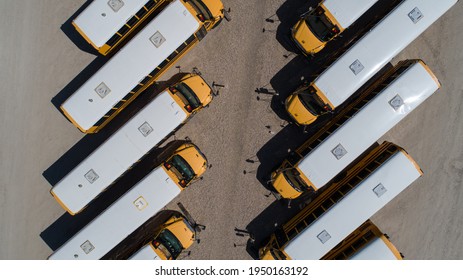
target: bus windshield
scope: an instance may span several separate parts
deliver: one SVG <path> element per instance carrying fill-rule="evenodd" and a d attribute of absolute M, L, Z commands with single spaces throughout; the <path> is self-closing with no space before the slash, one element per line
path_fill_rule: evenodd
<path fill-rule="evenodd" d="M 199 13 L 203 15 L 205 18 L 205 20 L 211 20 L 213 17 L 211 13 L 205 4 L 200 0 L 191 0 L 190 2 L 195 10 Z"/>
<path fill-rule="evenodd" d="M 325 114 L 329 109 L 318 96 L 314 93 L 314 89 L 310 88 L 307 89 L 299 93 L 298 96 L 300 98 L 301 102 L 308 111 L 315 116 Z"/>
<path fill-rule="evenodd" d="M 169 230 L 165 229 L 160 233 L 160 234 L 157 239 L 157 240 L 160 244 L 158 248 L 166 254 L 169 260 L 169 253 L 172 258 L 172 259 L 176 259 L 181 252 L 183 247 L 179 241 Z M 167 249 L 168 253 L 164 250 L 162 249 Z M 164 248 L 161 247 L 163 246 Z"/>
<path fill-rule="evenodd" d="M 188 183 L 189 182 L 195 177 L 195 173 L 194 172 L 190 166 L 181 156 L 177 155 L 176 155 L 172 157 L 171 163 L 172 165 L 175 169 L 180 174 L 182 178 L 178 178 L 184 180 Z"/>
<path fill-rule="evenodd" d="M 300 192 L 304 192 L 309 190 L 307 186 L 304 181 L 300 178 L 300 173 L 294 168 L 293 168 L 283 171 L 283 174 L 285 178 L 288 182 L 296 191 Z"/>
<path fill-rule="evenodd" d="M 336 26 L 332 24 L 332 23 L 326 16 L 324 12 L 321 8 L 317 8 L 314 13 L 311 13 L 305 20 L 309 28 L 312 32 L 319 40 L 323 42 L 327 42 L 333 38 L 337 32 L 333 32 L 334 30 L 338 30 Z"/>
<path fill-rule="evenodd" d="M 184 83 L 180 83 L 175 86 L 178 95 L 186 105 L 190 105 L 191 106 L 193 110 L 201 106 L 201 103 L 194 92 Z"/>

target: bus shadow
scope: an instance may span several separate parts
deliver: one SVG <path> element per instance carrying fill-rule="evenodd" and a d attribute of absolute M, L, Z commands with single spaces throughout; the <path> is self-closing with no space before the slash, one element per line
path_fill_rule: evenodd
<path fill-rule="evenodd" d="M 181 213 L 177 211 L 171 210 L 161 210 L 132 233 L 128 236 L 111 250 L 104 256 L 101 258 L 104 260 L 125 260 L 129 258 L 142 247 L 152 241 L 154 237 L 154 232 L 163 224 L 174 214 L 181 215 Z"/>
<path fill-rule="evenodd" d="M 94 1 L 92 0 L 88 0 L 64 23 L 62 24 L 60 28 L 67 37 L 81 50 L 88 53 L 96 55 L 99 55 L 98 51 L 92 46 L 80 35 L 72 24 L 73 20 L 85 9 Z"/>
<path fill-rule="evenodd" d="M 284 103 L 288 96 L 303 84 L 309 84 L 327 68 L 333 63 L 338 56 L 355 44 L 355 42 L 369 30 L 397 4 L 399 0 L 387 1 L 382 0 L 378 2 L 339 37 L 327 44 L 325 48 L 314 56 L 294 55 L 293 54 L 285 55 L 288 58 L 292 57 L 291 61 L 275 74 L 270 81 L 270 85 L 275 93 L 271 101 L 271 109 L 282 119 L 290 122 L 292 121 L 286 111 Z M 277 14 L 280 19 L 281 23 L 279 27 L 280 32 L 277 35 L 277 39 L 283 47 L 292 52 L 301 53 L 294 50 L 287 46 L 295 44 L 291 40 L 290 27 L 295 24 L 298 19 L 300 14 L 308 10 L 309 6 L 315 7 L 319 1 L 310 1 L 288 0 L 278 9 Z M 268 90 L 263 87 L 258 90 Z"/>
<path fill-rule="evenodd" d="M 60 108 L 61 105 L 89 79 L 108 61 L 108 57 L 97 57 L 87 66 L 69 83 L 56 95 L 51 99 L 51 102 L 61 114 L 65 117 Z"/>
<path fill-rule="evenodd" d="M 279 23 L 279 24 L 276 30 L 276 38 L 279 43 L 288 51 L 294 53 L 300 53 L 300 52 L 295 44 L 292 40 L 291 29 L 297 22 L 300 18 L 300 15 L 308 11 L 309 7 L 317 7 L 319 0 L 287 0 L 278 8 L 275 15 L 266 19 L 266 22 L 273 23 Z M 277 20 L 273 17 L 277 16 Z"/>
<path fill-rule="evenodd" d="M 256 154 L 259 164 L 256 173 L 256 177 L 263 186 L 272 192 L 273 189 L 270 183 L 270 176 L 272 172 L 276 170 L 288 155 L 292 151 L 296 150 L 300 146 L 312 135 L 321 128 L 322 125 L 327 122 L 331 115 L 323 115 L 318 122 L 305 128 L 292 124 L 286 126 L 258 150 Z"/>
<path fill-rule="evenodd" d="M 250 256 L 255 259 L 259 259 L 259 248 L 265 246 L 269 239 L 270 235 L 276 231 L 280 227 L 287 222 L 304 208 L 313 198 L 313 194 L 307 194 L 291 201 L 289 205 L 289 200 L 278 200 L 272 203 L 246 226 L 246 230 L 251 238 L 247 242 L 246 249 Z"/>
<path fill-rule="evenodd" d="M 270 85 L 277 94 L 271 99 L 271 109 L 277 114 L 279 118 L 292 122 L 292 121 L 286 111 L 284 104 L 288 96 L 303 84 L 312 82 L 321 71 L 323 65 L 318 60 L 300 55 L 295 57 L 279 71 L 274 76 L 270 81 Z"/>
<path fill-rule="evenodd" d="M 105 191 L 88 205 L 82 212 L 74 216 L 66 212 L 48 227 L 39 234 L 42 239 L 53 251 L 57 249 L 78 232 L 98 215 L 113 203 L 126 192 L 170 156 L 178 147 L 186 142 L 186 140 L 175 140 L 167 144 L 161 148 L 156 148 L 151 151 L 138 163 L 128 172 L 120 178 Z"/>

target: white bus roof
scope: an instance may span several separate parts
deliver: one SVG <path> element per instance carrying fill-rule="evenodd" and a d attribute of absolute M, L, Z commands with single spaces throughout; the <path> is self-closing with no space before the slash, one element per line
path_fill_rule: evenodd
<path fill-rule="evenodd" d="M 335 107 L 340 105 L 366 82 L 371 78 L 394 57 L 415 39 L 434 22 L 455 4 L 458 0 L 405 0 L 383 19 L 370 31 L 365 35 L 353 46 L 339 58 L 315 80 L 315 84 Z"/>
<path fill-rule="evenodd" d="M 417 179 L 421 176 L 421 172 L 410 158 L 402 152 L 396 154 L 389 159 L 380 167 L 371 174 L 331 208 L 323 214 L 315 222 L 305 229 L 299 234 L 283 249 L 292 259 L 298 260 L 317 260 L 321 258 L 351 233 Z"/>
<path fill-rule="evenodd" d="M 122 0 L 94 0 L 74 21 L 74 23 L 97 48 L 101 47 L 130 19 L 149 1 L 147 0 L 128 0 L 130 1 Z"/>
<path fill-rule="evenodd" d="M 160 256 L 157 255 L 154 250 L 151 244 L 148 244 L 144 246 L 133 255 L 128 259 L 130 260 L 161 260 Z"/>
<path fill-rule="evenodd" d="M 199 24 L 195 17 L 188 11 L 181 1 L 175 1 L 170 4 L 151 22 L 112 58 L 79 89 L 63 103 L 62 108 L 83 130 L 88 130 L 93 126 L 115 105 L 127 95 L 130 91 L 159 65 L 199 28 Z M 102 89 L 100 93 L 103 98 L 97 93 L 96 89 Z"/>
<path fill-rule="evenodd" d="M 354 254 L 349 260 L 397 260 L 397 258 L 391 250 L 384 241 L 380 238 L 376 238 L 359 251 Z"/>
<path fill-rule="evenodd" d="M 358 0 L 354 1 L 338 0 L 326 0 L 322 3 L 336 19 L 343 28 L 346 29 L 352 24 L 378 1 L 379 0 Z"/>
<path fill-rule="evenodd" d="M 50 256 L 50 259 L 100 259 L 114 247 L 159 211 L 180 193 L 180 188 L 171 180 L 169 176 L 162 167 L 157 167 L 148 175 L 81 230 Z"/>
<path fill-rule="evenodd" d="M 361 109 L 301 160 L 298 167 L 317 189 L 322 187 L 352 162 L 381 137 L 437 90 L 440 86 L 432 73 L 430 73 L 424 65 L 418 62 L 411 66 Z M 398 104 L 397 111 L 391 104 Z"/>
<path fill-rule="evenodd" d="M 138 160 L 187 119 L 187 115 L 167 91 L 164 91 L 141 110 L 101 145 L 51 189 L 53 194 L 71 213 L 77 213 L 88 204 Z"/>

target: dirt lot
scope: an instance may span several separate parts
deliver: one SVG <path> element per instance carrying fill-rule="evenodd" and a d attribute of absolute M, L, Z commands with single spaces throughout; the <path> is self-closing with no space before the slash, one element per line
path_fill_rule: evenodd
<path fill-rule="evenodd" d="M 291 53 L 292 47 L 287 38 L 288 28 L 307 6 L 318 1 L 294 0 L 222 0 L 227 7 L 231 7 L 233 20 L 212 31 L 197 47 L 179 62 L 182 72 L 198 67 L 208 81 L 226 85 L 209 108 L 201 112 L 176 134 L 176 139 L 191 138 L 204 152 L 213 166 L 205 175 L 203 180 L 191 186 L 165 209 L 178 210 L 176 202 L 182 202 L 196 220 L 207 227 L 200 235 L 201 243 L 193 246 L 187 259 L 253 259 L 253 248 L 247 244 L 248 236 L 240 236 L 241 230 L 251 231 L 259 241 L 270 233 L 276 223 L 280 223 L 297 210 L 297 204 L 290 209 L 270 195 L 264 183 L 270 169 L 282 161 L 288 150 L 301 144 L 309 136 L 292 125 L 285 126 L 279 101 L 296 87 L 303 75 L 306 79 L 324 59 L 311 61 Z M 0 35 L 0 80 L 3 85 L 5 102 L 0 103 L 0 249 L 0 259 L 45 259 L 55 248 L 101 209 L 94 207 L 87 216 L 69 218 L 49 193 L 50 184 L 61 178 L 108 136 L 109 132 L 86 138 L 62 116 L 56 105 L 87 79 L 105 60 L 95 56 L 70 27 L 69 20 L 87 1 L 28 0 L 0 0 Z M 461 1 L 395 59 L 422 58 L 438 76 L 442 84 L 441 89 L 383 138 L 401 145 L 415 158 L 426 174 L 372 218 L 408 259 L 463 259 L 463 210 L 460 206 L 463 202 L 462 180 L 463 166 L 463 126 L 461 122 L 463 109 L 463 52 L 459 31 L 463 29 L 463 5 Z M 160 79 L 166 80 L 178 71 L 174 68 Z M 273 98 L 264 91 L 279 91 L 280 96 Z M 384 11 L 386 0 L 381 0 L 376 10 Z M 122 116 L 108 131 L 124 121 Z M 362 19 L 366 22 L 374 16 L 370 13 Z M 114 191 L 106 202 L 117 197 Z M 349 39 L 349 32 L 338 44 Z M 354 34 L 361 23 L 349 31 Z"/>

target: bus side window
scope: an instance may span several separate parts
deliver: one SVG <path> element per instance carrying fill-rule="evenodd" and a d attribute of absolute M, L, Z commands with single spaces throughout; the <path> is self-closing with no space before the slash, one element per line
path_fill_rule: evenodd
<path fill-rule="evenodd" d="M 301 154 L 300 156 L 297 152 L 291 151 L 288 156 L 287 159 L 289 163 L 293 166 L 302 159 Z"/>

